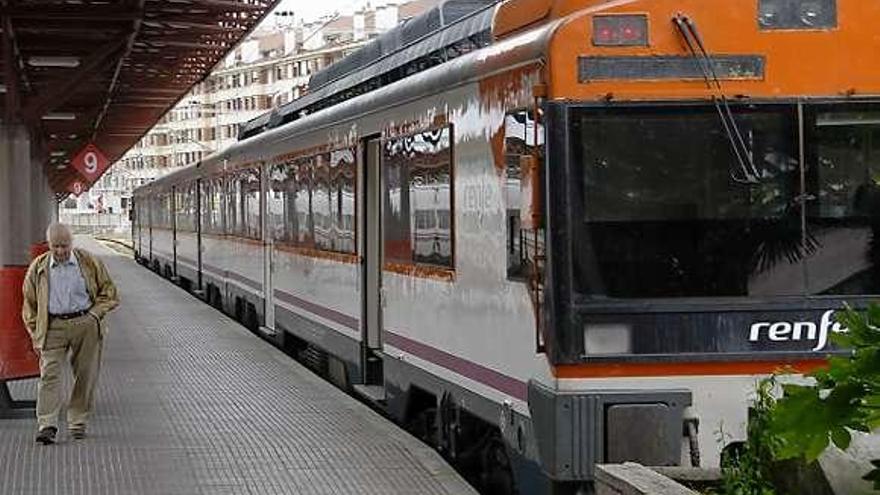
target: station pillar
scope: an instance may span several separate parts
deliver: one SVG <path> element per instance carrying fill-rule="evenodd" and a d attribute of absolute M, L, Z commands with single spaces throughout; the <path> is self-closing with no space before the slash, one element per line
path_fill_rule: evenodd
<path fill-rule="evenodd" d="M 40 163 L 32 158 L 31 140 L 26 127 L 19 125 L 1 125 L 0 130 L 0 418 L 32 415 L 32 411 L 28 410 L 33 404 L 13 400 L 6 385 L 6 381 L 39 376 L 38 360 L 32 349 L 32 344 L 21 319 L 22 295 L 22 285 L 27 267 L 30 262 L 30 245 L 42 240 L 47 225 L 54 217 L 55 201 L 44 170 Z"/>
<path fill-rule="evenodd" d="M 30 245 L 43 240 L 45 228 L 55 215 L 55 201 L 42 166 L 32 159 L 31 141 L 27 129 L 20 125 L 2 125 L 0 129 L 0 266 L 26 266 L 30 261 Z"/>

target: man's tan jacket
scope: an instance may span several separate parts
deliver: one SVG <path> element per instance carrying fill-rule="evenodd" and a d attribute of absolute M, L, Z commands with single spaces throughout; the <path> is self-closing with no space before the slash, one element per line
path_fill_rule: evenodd
<path fill-rule="evenodd" d="M 24 302 L 22 310 L 22 316 L 26 327 L 31 336 L 35 349 L 42 349 L 45 343 L 49 323 L 48 302 L 49 298 L 48 269 L 51 258 L 50 253 L 43 253 L 32 262 L 27 272 L 23 287 Z M 99 321 L 99 327 L 102 336 L 106 334 L 106 325 L 103 321 L 105 315 L 119 304 L 116 288 L 103 263 L 84 250 L 74 248 L 71 253 L 76 257 L 86 284 L 87 290 L 93 304 L 89 310 Z"/>

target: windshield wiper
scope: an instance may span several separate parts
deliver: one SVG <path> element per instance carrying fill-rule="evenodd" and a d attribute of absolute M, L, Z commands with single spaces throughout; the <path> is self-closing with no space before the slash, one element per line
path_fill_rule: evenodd
<path fill-rule="evenodd" d="M 738 183 L 751 185 L 760 183 L 760 175 L 754 163 L 752 151 L 744 139 L 725 95 L 716 71 L 714 62 L 706 49 L 701 37 L 693 20 L 680 13 L 673 18 L 673 22 L 684 40 L 689 50 L 699 66 L 708 90 L 713 91 L 712 100 L 720 119 L 724 130 L 735 156 L 743 177 L 738 177 L 734 170 L 729 171 L 732 180 Z M 718 94 L 713 93 L 717 89 Z"/>

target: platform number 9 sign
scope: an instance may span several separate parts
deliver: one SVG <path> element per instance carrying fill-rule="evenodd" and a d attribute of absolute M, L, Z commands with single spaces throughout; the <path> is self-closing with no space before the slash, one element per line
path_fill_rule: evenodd
<path fill-rule="evenodd" d="M 93 151 L 89 151 L 84 154 L 83 160 L 85 172 L 90 175 L 94 175 L 97 171 L 99 162 L 97 154 Z"/>
<path fill-rule="evenodd" d="M 81 173 L 83 177 L 89 182 L 95 181 L 101 174 L 108 164 L 107 159 L 95 145 L 90 143 L 77 153 L 72 162 L 75 169 Z"/>

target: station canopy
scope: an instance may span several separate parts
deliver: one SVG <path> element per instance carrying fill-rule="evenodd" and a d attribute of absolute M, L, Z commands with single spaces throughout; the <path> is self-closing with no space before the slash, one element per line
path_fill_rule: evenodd
<path fill-rule="evenodd" d="M 45 166 L 53 190 L 61 195 L 78 177 L 78 173 L 69 163 L 76 153 L 90 143 L 98 147 L 111 163 L 117 160 L 145 134 L 173 105 L 210 72 L 219 61 L 272 10 L 278 0 L 148 0 L 86 1 L 0 0 L 2 39 L 2 83 L 0 87 L 3 122 L 20 122 L 28 127 L 38 162 Z"/>

